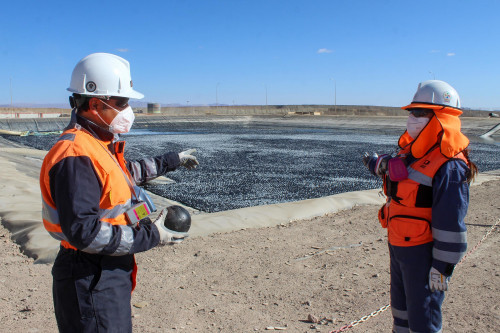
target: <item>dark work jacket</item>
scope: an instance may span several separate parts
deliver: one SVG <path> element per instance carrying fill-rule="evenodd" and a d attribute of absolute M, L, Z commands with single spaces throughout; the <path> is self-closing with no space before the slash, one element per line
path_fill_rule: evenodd
<path fill-rule="evenodd" d="M 49 177 L 51 196 L 56 204 L 58 216 L 64 236 L 81 254 L 77 256 L 60 255 L 59 259 L 54 265 L 53 273 L 61 277 L 74 275 L 75 271 L 67 261 L 71 258 L 84 257 L 90 262 L 97 263 L 105 261 L 107 267 L 112 267 L 114 262 L 121 267 L 133 268 L 134 264 L 133 254 L 151 249 L 159 244 L 159 232 L 148 217 L 135 226 L 112 226 L 111 235 L 108 241 L 99 253 L 84 253 L 87 248 L 100 239 L 101 224 L 106 222 L 101 221 L 98 214 L 99 210 L 99 203 L 103 186 L 88 156 L 70 156 L 53 165 L 44 177 Z M 131 177 L 136 184 L 142 184 L 148 181 L 175 169 L 181 164 L 177 153 L 171 152 L 160 156 L 133 161 L 128 161 L 126 165 Z M 115 142 L 114 135 L 82 117 L 77 116 L 75 126 L 80 127 L 102 141 Z M 110 144 L 107 148 L 114 154 L 114 145 Z M 128 228 L 125 235 L 123 227 Z M 129 242 L 125 247 L 123 242 Z"/>

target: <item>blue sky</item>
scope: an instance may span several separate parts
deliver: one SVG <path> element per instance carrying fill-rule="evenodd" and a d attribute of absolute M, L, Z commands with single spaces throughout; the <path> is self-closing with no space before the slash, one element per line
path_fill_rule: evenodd
<path fill-rule="evenodd" d="M 144 101 L 165 103 L 202 104 L 221 103 L 226 104 L 266 104 L 266 90 L 268 104 L 334 104 L 336 87 L 337 104 L 399 106 L 409 104 L 419 82 L 434 78 L 449 82 L 459 93 L 464 107 L 500 108 L 500 1 L 491 0 L 417 1 L 252 0 L 105 1 L 30 1 L 16 0 L 2 5 L 0 28 L 0 104 L 10 104 L 11 90 L 14 103 L 65 103 L 69 95 L 67 91 L 72 70 L 79 60 L 91 52 L 110 52 L 130 60 L 134 87 L 145 95 Z"/>

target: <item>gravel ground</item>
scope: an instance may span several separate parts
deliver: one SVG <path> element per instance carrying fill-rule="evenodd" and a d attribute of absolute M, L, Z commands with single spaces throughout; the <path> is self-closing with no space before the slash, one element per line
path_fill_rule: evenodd
<path fill-rule="evenodd" d="M 302 121 L 281 119 L 246 122 L 176 122 L 147 129 L 139 128 L 124 137 L 127 142 L 127 158 L 132 159 L 162 154 L 166 151 L 179 151 L 189 148 L 196 148 L 200 166 L 194 172 L 176 171 L 166 175 L 176 183 L 165 185 L 148 185 L 144 187 L 152 192 L 205 212 L 214 212 L 253 206 L 315 198 L 351 191 L 379 188 L 382 184 L 362 167 L 361 158 L 365 152 L 389 153 L 395 151 L 397 141 L 406 121 L 404 117 L 399 117 L 384 127 L 368 126 L 370 124 L 344 123 L 334 118 L 319 122 L 306 118 Z M 471 157 L 483 171 L 500 169 L 500 145 L 485 144 L 478 140 L 478 136 L 485 129 L 467 128 L 465 132 L 471 137 Z M 49 150 L 57 136 L 9 137 L 9 139 L 40 149 Z"/>

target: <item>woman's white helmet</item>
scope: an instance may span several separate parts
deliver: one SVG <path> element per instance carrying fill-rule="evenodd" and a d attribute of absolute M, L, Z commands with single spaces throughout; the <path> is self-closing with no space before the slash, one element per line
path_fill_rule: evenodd
<path fill-rule="evenodd" d="M 456 90 L 452 86 L 447 83 L 443 81 L 437 80 L 429 80 L 420 83 L 416 92 L 410 105 L 403 107 L 403 109 L 409 109 L 413 107 L 417 104 L 427 104 L 441 106 L 446 106 L 455 108 L 460 109 L 461 105 L 459 96 Z"/>
<path fill-rule="evenodd" d="M 74 93 L 89 96 L 110 96 L 123 97 L 137 99 L 142 99 L 144 95 L 134 90 L 130 72 L 130 65 L 128 61 L 116 55 L 105 53 L 95 53 L 87 56 L 79 61 L 72 73 L 70 86 L 67 90 Z"/>

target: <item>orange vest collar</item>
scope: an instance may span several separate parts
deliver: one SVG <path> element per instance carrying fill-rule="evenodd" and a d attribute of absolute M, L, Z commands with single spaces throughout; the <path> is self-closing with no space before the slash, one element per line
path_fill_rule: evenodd
<path fill-rule="evenodd" d="M 428 108 L 434 110 L 434 115 L 426 126 L 421 132 L 415 140 L 405 131 L 400 138 L 398 143 L 401 148 L 411 144 L 411 152 L 414 157 L 419 158 L 423 157 L 433 146 L 439 143 L 441 153 L 450 159 L 465 149 L 469 144 L 469 140 L 465 135 L 461 133 L 461 122 L 458 116 L 462 114 L 462 110 L 450 107 L 427 104 L 415 103 L 404 107 L 402 109 L 419 108 Z"/>

